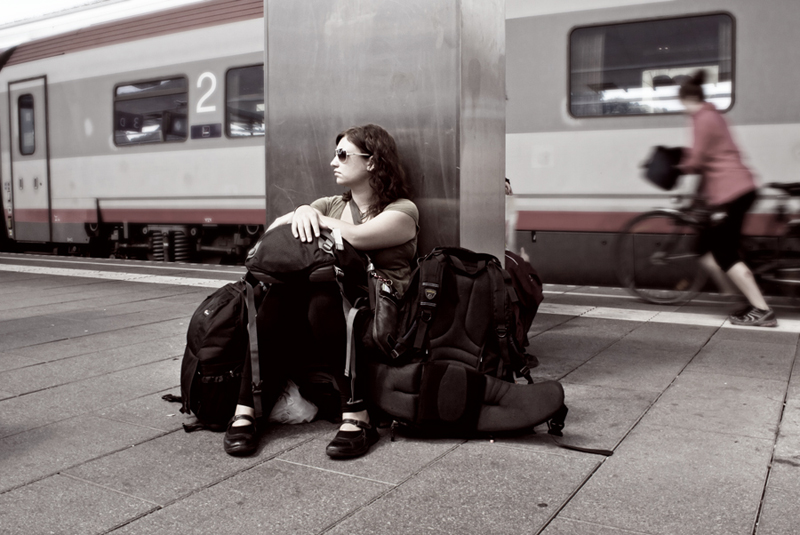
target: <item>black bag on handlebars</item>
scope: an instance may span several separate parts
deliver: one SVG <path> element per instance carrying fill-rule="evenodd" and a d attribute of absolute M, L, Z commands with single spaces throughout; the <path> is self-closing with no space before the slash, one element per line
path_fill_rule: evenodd
<path fill-rule="evenodd" d="M 683 156 L 683 148 L 679 147 L 669 148 L 662 146 L 656 146 L 647 161 L 643 166 L 646 169 L 645 176 L 650 182 L 662 189 L 667 190 L 673 189 L 682 173 L 678 167 L 677 167 Z"/>

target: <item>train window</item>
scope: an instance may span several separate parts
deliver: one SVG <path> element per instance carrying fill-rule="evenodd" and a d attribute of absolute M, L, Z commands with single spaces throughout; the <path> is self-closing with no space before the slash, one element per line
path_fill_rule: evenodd
<path fill-rule="evenodd" d="M 733 18 L 726 14 L 706 15 L 577 28 L 570 34 L 570 110 L 573 116 L 580 117 L 674 113 L 684 111 L 677 97 L 680 83 L 698 69 L 705 69 L 708 83 L 704 87 L 706 98 L 722 111 L 729 109 L 732 103 L 733 83 Z"/>
<path fill-rule="evenodd" d="M 169 79 L 140 82 L 116 86 L 114 100 L 115 141 L 116 145 L 125 145 L 171 141 L 183 141 L 187 139 L 188 125 L 187 115 L 188 99 L 188 83 L 185 77 Z"/>
<path fill-rule="evenodd" d="M 231 69 L 226 73 L 226 131 L 229 137 L 242 137 L 263 136 L 265 132 L 265 119 L 264 70 L 263 65 Z"/>
<path fill-rule="evenodd" d="M 35 151 L 34 102 L 33 94 L 23 94 L 18 99 L 19 144 L 19 150 L 22 155 L 32 155 Z"/>

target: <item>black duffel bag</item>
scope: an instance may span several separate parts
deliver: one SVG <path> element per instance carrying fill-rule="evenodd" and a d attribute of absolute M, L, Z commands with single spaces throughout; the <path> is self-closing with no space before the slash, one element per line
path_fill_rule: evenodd
<path fill-rule="evenodd" d="M 246 268 L 259 282 L 297 284 L 312 282 L 338 282 L 344 294 L 351 303 L 367 295 L 367 259 L 347 242 L 329 230 L 321 230 L 320 236 L 311 242 L 301 241 L 292 234 L 291 225 L 284 224 L 267 231 L 249 252 L 245 264 Z"/>

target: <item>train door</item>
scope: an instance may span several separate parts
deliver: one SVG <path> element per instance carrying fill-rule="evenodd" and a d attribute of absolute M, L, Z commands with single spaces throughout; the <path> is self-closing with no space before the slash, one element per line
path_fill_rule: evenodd
<path fill-rule="evenodd" d="M 18 241 L 51 242 L 51 227 L 47 122 L 46 78 L 42 77 L 18 82 L 9 82 L 11 137 L 11 169 L 13 209 L 12 215 L 13 237 Z"/>

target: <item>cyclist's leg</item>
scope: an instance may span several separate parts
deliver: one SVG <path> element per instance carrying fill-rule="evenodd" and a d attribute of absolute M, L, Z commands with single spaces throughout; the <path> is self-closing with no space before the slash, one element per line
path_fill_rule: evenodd
<path fill-rule="evenodd" d="M 750 192 L 729 203 L 726 210 L 727 216 L 715 229 L 712 250 L 714 258 L 721 268 L 744 295 L 751 305 L 762 310 L 767 310 L 768 306 L 760 290 L 750 269 L 744 264 L 739 253 L 742 226 L 745 214 L 755 200 L 755 192 Z"/>
<path fill-rule="evenodd" d="M 750 269 L 741 260 L 730 267 L 726 273 L 741 291 L 752 306 L 762 310 L 768 310 L 769 308 L 760 290 Z"/>
<path fill-rule="evenodd" d="M 700 257 L 699 261 L 704 270 L 709 274 L 721 293 L 727 295 L 739 295 L 740 293 L 736 286 L 731 280 L 729 276 L 722 270 L 711 252 L 706 253 Z"/>

